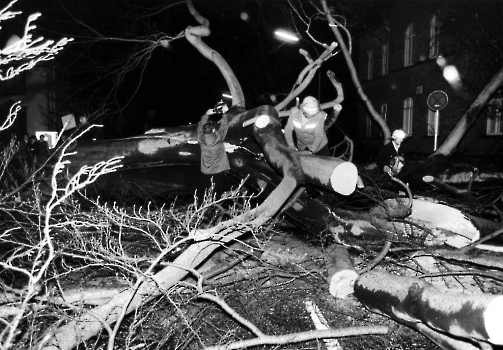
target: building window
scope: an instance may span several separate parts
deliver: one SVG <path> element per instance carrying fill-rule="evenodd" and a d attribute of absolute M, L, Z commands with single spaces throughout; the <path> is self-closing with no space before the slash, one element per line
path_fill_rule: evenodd
<path fill-rule="evenodd" d="M 372 129 L 372 119 L 370 115 L 370 114 L 367 113 L 366 122 L 365 136 L 367 137 L 371 137 Z"/>
<path fill-rule="evenodd" d="M 413 42 L 414 36 L 413 27 L 413 23 L 410 23 L 407 27 L 405 34 L 405 40 L 404 61 L 404 65 L 405 67 L 409 66 L 413 64 L 413 58 L 412 60 L 413 52 Z"/>
<path fill-rule="evenodd" d="M 381 116 L 384 120 L 385 122 L 387 119 L 387 104 L 382 104 L 381 107 L 381 113 L 380 111 Z"/>
<path fill-rule="evenodd" d="M 439 50 L 440 30 L 440 26 L 439 17 L 438 13 L 434 15 L 433 15 L 430 21 L 430 49 L 429 56 L 430 58 L 434 58 L 438 56 L 439 54 Z"/>
<path fill-rule="evenodd" d="M 389 56 L 388 43 L 387 43 L 381 46 L 382 55 L 381 68 L 381 75 L 383 76 L 388 74 L 388 64 Z"/>
<path fill-rule="evenodd" d="M 434 136 L 435 134 L 435 116 L 436 112 L 430 109 L 428 109 L 427 124 L 427 136 Z"/>
<path fill-rule="evenodd" d="M 503 134 L 502 123 L 502 116 L 488 116 L 487 119 L 487 123 L 486 134 L 489 135 L 501 135 Z"/>
<path fill-rule="evenodd" d="M 413 102 L 412 98 L 406 98 L 403 103 L 403 129 L 410 135 L 412 135 L 412 131 L 413 111 Z"/>
<path fill-rule="evenodd" d="M 367 53 L 367 80 L 371 80 L 373 77 L 373 50 L 368 50 Z"/>

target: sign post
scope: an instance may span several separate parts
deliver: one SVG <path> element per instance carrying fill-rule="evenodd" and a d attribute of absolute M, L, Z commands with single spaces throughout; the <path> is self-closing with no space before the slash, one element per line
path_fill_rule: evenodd
<path fill-rule="evenodd" d="M 437 148 L 437 142 L 439 126 L 439 111 L 443 109 L 447 105 L 448 101 L 448 97 L 446 93 L 440 90 L 436 90 L 431 93 L 430 94 L 427 99 L 428 106 L 431 110 L 435 111 L 434 130 L 434 152 Z"/>

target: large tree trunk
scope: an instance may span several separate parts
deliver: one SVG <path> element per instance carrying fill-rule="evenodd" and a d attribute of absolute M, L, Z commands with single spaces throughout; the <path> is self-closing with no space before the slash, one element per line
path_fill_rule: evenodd
<path fill-rule="evenodd" d="M 472 227 L 467 242 L 480 236 L 485 236 L 498 228 L 496 223 L 468 216 L 459 211 L 442 204 L 415 199 L 411 215 L 407 215 L 406 204 L 400 206 L 400 201 L 384 201 L 368 212 L 351 212 L 336 208 L 329 208 L 322 203 L 302 194 L 286 212 L 287 216 L 300 227 L 315 236 L 329 228 L 339 227 L 337 231 L 339 236 L 351 240 L 356 232 L 362 237 L 382 239 L 382 232 L 394 232 L 398 226 L 405 231 L 407 224 L 390 223 L 389 219 L 400 215 L 419 225 L 438 232 L 437 240 L 445 239 L 449 243 L 456 237 L 466 237 L 465 233 L 458 231 L 463 227 Z M 187 168 L 187 172 L 179 176 L 173 168 L 164 186 L 175 186 L 179 188 L 190 185 L 190 172 L 198 171 L 200 162 L 200 150 L 196 140 L 195 125 L 164 129 L 157 129 L 144 135 L 118 140 L 84 141 L 78 143 L 75 154 L 69 157 L 71 170 L 75 172 L 84 165 L 102 162 L 117 156 L 123 156 L 121 172 L 126 172 L 131 169 L 169 167 L 180 169 Z M 231 120 L 226 142 L 235 149 L 229 156 L 232 174 L 239 179 L 247 179 L 245 185 L 254 192 L 263 191 L 264 196 L 268 195 L 281 183 L 283 171 L 278 163 L 286 154 L 283 149 L 285 145 L 279 140 L 285 139 L 278 125 L 278 132 L 269 135 L 271 146 L 263 153 L 271 155 L 267 160 L 261 159 L 262 151 L 260 146 L 255 140 L 252 127 L 242 127 L 243 123 L 255 120 L 261 114 L 261 110 L 272 107 L 263 107 L 235 115 Z M 315 157 L 294 153 L 295 160 L 303 170 L 303 177 L 298 179 L 300 184 L 311 183 L 328 190 L 345 194 L 345 175 L 351 182 L 356 170 L 340 159 L 329 157 Z M 338 180 L 331 181 L 332 173 L 337 169 L 344 174 L 337 175 Z M 453 220 L 465 223 L 456 227 L 449 225 Z M 114 181 L 116 174 L 106 176 Z M 446 220 L 447 211 L 450 219 Z"/>
<path fill-rule="evenodd" d="M 460 119 L 443 144 L 432 154 L 435 155 L 441 154 L 445 156 L 448 156 L 452 154 L 467 132 L 475 122 L 482 109 L 486 105 L 493 94 L 503 83 L 503 65 L 498 72 L 493 77 L 490 81 L 480 93 L 470 107 Z"/>
<path fill-rule="evenodd" d="M 499 345 L 503 345 L 503 335 L 501 331 L 501 315 L 503 311 L 503 295 L 465 295 L 445 292 L 437 289 L 429 283 L 413 278 L 398 276 L 384 272 L 374 271 L 362 275 L 356 280 L 354 290 L 355 296 L 371 310 L 386 314 L 401 323 L 411 326 L 427 336 L 444 349 L 477 349 L 471 342 L 488 342 Z"/>
<path fill-rule="evenodd" d="M 69 167 L 72 172 L 78 171 L 82 166 L 105 161 L 114 157 L 122 156 L 121 165 L 118 174 L 129 172 L 138 169 L 149 169 L 170 168 L 169 177 L 160 185 L 172 191 L 183 190 L 193 193 L 195 188 L 191 187 L 200 170 L 200 150 L 196 136 L 196 126 L 189 125 L 171 128 L 155 129 L 143 135 L 123 139 L 90 141 L 78 141 L 77 152 L 69 157 L 70 162 Z M 245 186 L 254 193 L 262 192 L 263 197 L 268 196 L 282 181 L 281 170 L 277 164 L 276 156 L 281 157 L 281 154 L 274 153 L 274 157 L 269 160 L 265 160 L 260 146 L 255 139 L 252 126 L 243 128 L 243 124 L 261 114 L 257 108 L 247 112 L 234 115 L 230 122 L 230 126 L 225 141 L 232 153 L 228 153 L 231 169 L 231 175 L 239 180 L 246 179 Z M 331 191 L 347 194 L 345 178 L 352 182 L 352 177 L 356 175 L 356 168 L 350 163 L 331 157 L 317 157 L 296 153 L 295 158 L 306 170 L 303 176 L 302 183 L 306 181 Z M 302 194 L 296 201 L 297 205 L 289 207 L 286 213 L 290 220 L 312 235 L 317 235 L 326 228 L 327 223 L 323 218 L 329 215 L 329 210 L 319 202 L 311 200 L 306 194 Z M 110 186 L 109 192 L 117 182 L 117 174 L 111 174 L 98 180 L 98 191 L 101 187 Z M 337 181 L 331 182 L 331 178 L 335 169 L 342 173 Z M 285 139 L 281 131 L 272 138 Z M 144 178 L 146 187 L 150 178 Z M 158 187 L 160 183 L 153 183 Z"/>

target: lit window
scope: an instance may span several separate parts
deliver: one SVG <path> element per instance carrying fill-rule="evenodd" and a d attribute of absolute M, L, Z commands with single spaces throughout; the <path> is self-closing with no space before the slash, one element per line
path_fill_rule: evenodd
<path fill-rule="evenodd" d="M 435 134 L 435 116 L 436 112 L 430 109 L 428 109 L 427 126 L 427 136 L 434 136 Z"/>
<path fill-rule="evenodd" d="M 413 54 L 413 40 L 414 36 L 413 27 L 413 23 L 410 23 L 407 27 L 405 34 L 405 38 L 404 59 L 404 66 L 409 66 L 413 64 L 412 56 Z"/>
<path fill-rule="evenodd" d="M 382 104 L 381 107 L 381 116 L 384 120 L 385 122 L 387 119 L 387 104 Z"/>
<path fill-rule="evenodd" d="M 501 120 L 502 122 L 502 116 L 500 115 L 498 116 L 488 116 L 487 119 L 487 123 L 486 134 L 489 135 L 499 135 L 503 134 L 502 125 Z"/>
<path fill-rule="evenodd" d="M 373 78 L 373 50 L 368 50 L 367 53 L 367 79 L 370 80 Z"/>
<path fill-rule="evenodd" d="M 434 14 L 436 15 L 433 15 L 430 21 L 430 49 L 429 56 L 430 58 L 434 58 L 438 56 L 439 54 L 440 28 L 440 25 L 439 18 L 438 14 Z"/>
<path fill-rule="evenodd" d="M 412 131 L 413 111 L 413 102 L 412 98 L 408 98 L 404 100 L 403 107 L 403 129 L 410 135 L 412 135 Z"/>
<path fill-rule="evenodd" d="M 366 123 L 365 136 L 367 137 L 371 137 L 372 129 L 372 119 L 370 115 L 370 114 L 367 113 Z"/>
<path fill-rule="evenodd" d="M 381 68 L 381 75 L 383 75 L 383 76 L 388 74 L 388 61 L 389 57 L 388 47 L 388 43 L 387 43 L 381 46 L 382 55 Z"/>

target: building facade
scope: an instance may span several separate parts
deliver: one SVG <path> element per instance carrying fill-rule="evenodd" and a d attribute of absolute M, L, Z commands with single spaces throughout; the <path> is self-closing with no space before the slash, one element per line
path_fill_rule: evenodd
<path fill-rule="evenodd" d="M 19 139 L 25 134 L 34 135 L 38 132 L 47 131 L 60 131 L 62 127 L 60 118 L 65 110 L 62 106 L 65 99 L 63 97 L 68 89 L 66 81 L 64 78 L 64 70 L 54 65 L 45 64 L 40 64 L 35 67 L 18 75 L 11 79 L 0 82 L 0 115 L 7 116 L 9 110 L 14 103 L 20 101 L 22 107 L 18 114 L 14 125 L 0 136 L 3 143 L 8 142 L 14 133 Z"/>
<path fill-rule="evenodd" d="M 382 8 L 383 16 L 370 26 L 368 31 L 356 38 L 359 53 L 358 73 L 364 91 L 377 112 L 385 119 L 391 131 L 400 127 L 411 135 L 407 142 L 408 148 L 419 158 L 429 155 L 444 141 L 464 113 L 491 78 L 501 68 L 502 60 L 491 58 L 497 50 L 490 46 L 500 45 L 503 51 L 503 43 L 496 43 L 491 36 L 503 31 L 503 25 L 496 15 L 502 13 L 503 3 L 495 2 L 480 3 L 439 1 L 395 1 Z M 478 158 L 501 155 L 503 151 L 503 128 L 501 124 L 501 112 L 494 108 L 484 108 L 474 125 L 463 139 L 456 152 L 465 156 Z M 374 153 L 384 144 L 383 135 L 378 125 L 361 104 L 358 110 L 358 134 L 359 146 Z M 434 97 L 446 94 L 446 101 L 441 99 L 438 112 L 430 109 Z"/>

